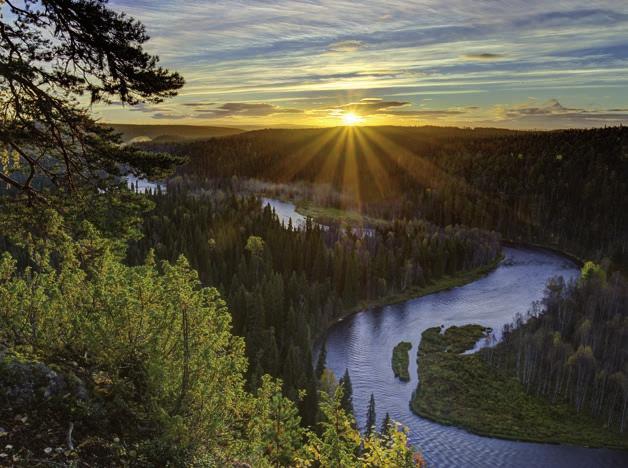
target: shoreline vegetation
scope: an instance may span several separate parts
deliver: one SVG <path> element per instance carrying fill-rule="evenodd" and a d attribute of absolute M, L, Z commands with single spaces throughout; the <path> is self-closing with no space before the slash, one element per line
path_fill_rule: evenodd
<path fill-rule="evenodd" d="M 296 200 L 285 197 L 280 197 L 276 199 L 294 204 L 296 212 L 302 216 L 309 217 L 315 222 L 323 225 L 327 225 L 331 223 L 339 223 L 355 227 L 372 227 L 385 226 L 391 224 L 391 221 L 380 218 L 371 217 L 352 210 L 347 210 L 317 205 L 307 199 Z M 506 246 L 545 250 L 564 257 L 571 261 L 581 268 L 586 263 L 584 259 L 573 253 L 560 248 L 559 246 L 532 242 L 522 240 L 502 239 L 501 243 Z"/>
<path fill-rule="evenodd" d="M 348 313 L 333 322 L 341 321 L 353 314 L 363 310 L 397 304 L 403 302 L 465 285 L 475 281 L 485 276 L 496 268 L 504 260 L 504 255 L 500 254 L 491 262 L 475 269 L 464 271 L 454 275 L 448 276 L 444 276 L 421 288 L 409 288 L 405 291 L 387 295 L 380 298 L 361 302 L 353 308 L 349 309 Z"/>
<path fill-rule="evenodd" d="M 526 393 L 523 385 L 513 376 L 492 367 L 484 361 L 481 352 L 467 355 L 461 353 L 470 348 L 485 335 L 486 329 L 479 325 L 467 325 L 460 327 L 451 327 L 442 333 L 439 327 L 429 328 L 423 332 L 417 355 L 419 382 L 410 402 L 410 408 L 415 414 L 441 424 L 457 426 L 478 435 L 518 441 L 575 445 L 628 450 L 628 437 L 604 427 L 603 422 L 584 413 L 576 413 L 574 408 L 563 402 L 553 404 L 539 397 Z"/>
<path fill-rule="evenodd" d="M 403 381 L 408 382 L 410 379 L 408 368 L 409 368 L 409 352 L 412 347 L 412 343 L 402 341 L 394 347 L 392 355 L 392 367 L 395 377 L 397 377 Z"/>
<path fill-rule="evenodd" d="M 384 307 L 397 304 L 404 302 L 469 284 L 487 275 L 495 269 L 505 258 L 503 254 L 499 254 L 491 263 L 475 269 L 469 270 L 453 276 L 445 276 L 422 288 L 411 288 L 406 291 L 389 295 L 368 301 L 362 301 L 356 306 L 348 309 L 346 313 L 339 317 L 334 318 L 319 334 L 315 336 L 313 342 L 318 342 L 334 325 L 347 319 L 353 315 L 372 308 Z"/>

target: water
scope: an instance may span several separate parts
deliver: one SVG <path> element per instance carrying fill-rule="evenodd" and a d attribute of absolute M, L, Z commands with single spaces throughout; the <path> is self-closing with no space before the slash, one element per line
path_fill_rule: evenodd
<path fill-rule="evenodd" d="M 306 222 L 306 217 L 296 212 L 294 204 L 274 199 L 266 198 L 262 198 L 262 206 L 270 205 L 274 210 L 282 223 L 287 226 L 291 219 L 293 227 L 298 228 L 305 226 Z"/>
<path fill-rule="evenodd" d="M 287 226 L 291 219 L 293 227 L 299 229 L 304 228 L 306 221 L 306 217 L 297 212 L 293 203 L 285 202 L 276 199 L 261 197 L 262 206 L 270 205 L 274 210 L 282 223 Z M 354 235 L 359 236 L 373 236 L 375 232 L 374 229 L 366 227 L 352 227 L 351 229 Z M 329 227 L 321 224 L 322 229 L 327 229 Z"/>
<path fill-rule="evenodd" d="M 143 178 L 138 178 L 130 174 L 126 176 L 127 185 L 130 189 L 132 185 L 133 185 L 138 193 L 145 193 L 150 190 L 152 192 L 156 192 L 158 188 L 161 188 L 162 192 L 166 192 L 166 186 L 162 183 L 153 181 Z"/>
<path fill-rule="evenodd" d="M 410 442 L 420 449 L 430 467 L 558 467 L 563 468 L 628 467 L 628 452 L 570 446 L 515 442 L 474 435 L 458 428 L 445 426 L 421 418 L 410 411 L 409 402 L 417 382 L 416 352 L 422 332 L 428 327 L 459 325 L 474 323 L 492 327 L 498 335 L 504 324 L 509 323 L 517 312 L 526 313 L 532 302 L 542 297 L 546 282 L 552 276 L 561 275 L 567 280 L 578 275 L 578 268 L 567 259 L 549 252 L 518 248 L 504 248 L 505 259 L 499 267 L 487 276 L 468 285 L 390 306 L 362 311 L 333 326 L 327 333 L 327 365 L 339 377 L 348 367 L 353 387 L 353 398 L 358 424 L 364 425 L 370 393 L 375 395 L 378 426 L 386 412 L 395 420 L 408 427 Z M 410 357 L 410 382 L 404 383 L 394 377 L 390 362 L 393 347 L 402 340 L 413 344 Z M 297 215 L 292 204 L 266 199 L 282 217 Z"/>

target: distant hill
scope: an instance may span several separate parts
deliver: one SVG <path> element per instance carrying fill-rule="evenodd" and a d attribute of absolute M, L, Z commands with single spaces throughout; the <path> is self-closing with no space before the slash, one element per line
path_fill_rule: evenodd
<path fill-rule="evenodd" d="M 238 128 L 210 126 L 180 125 L 147 125 L 125 124 L 106 123 L 105 125 L 113 128 L 122 134 L 124 142 L 137 141 L 147 141 L 170 142 L 177 141 L 196 140 L 214 137 L 232 135 L 242 133 L 244 130 Z"/>
<path fill-rule="evenodd" d="M 535 131 L 516 131 L 490 128 L 404 127 L 383 126 L 375 127 L 259 130 L 207 141 L 149 142 L 146 148 L 188 156 L 189 162 L 177 170 L 180 175 L 205 178 L 251 177 L 281 184 L 300 182 L 318 184 L 317 198 L 321 205 L 348 208 L 376 218 L 421 218 L 443 226 L 461 224 L 499 231 L 507 239 L 552 245 L 582 257 L 597 259 L 609 256 L 614 264 L 628 268 L 628 173 L 628 128 L 618 127 L 585 130 Z"/>

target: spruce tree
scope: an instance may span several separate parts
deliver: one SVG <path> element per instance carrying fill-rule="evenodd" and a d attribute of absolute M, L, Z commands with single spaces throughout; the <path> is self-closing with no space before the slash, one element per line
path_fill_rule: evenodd
<path fill-rule="evenodd" d="M 344 374 L 339 382 L 339 386 L 343 386 L 343 392 L 341 401 L 341 405 L 343 409 L 348 413 L 346 414 L 354 415 L 354 412 L 352 396 L 352 386 L 350 378 L 348 369 L 346 369 Z"/>
<path fill-rule="evenodd" d="M 373 393 L 371 394 L 366 418 L 366 426 L 365 428 L 367 437 L 371 435 L 375 427 L 376 421 L 375 401 Z"/>
<path fill-rule="evenodd" d="M 387 412 L 381 426 L 380 433 L 381 437 L 389 437 L 391 434 L 393 429 L 393 425 L 388 412 Z"/>
<path fill-rule="evenodd" d="M 324 370 L 326 366 L 326 357 L 327 353 L 326 346 L 326 341 L 324 341 L 318 356 L 316 367 L 316 376 L 317 380 L 320 380 L 322 376 Z"/>

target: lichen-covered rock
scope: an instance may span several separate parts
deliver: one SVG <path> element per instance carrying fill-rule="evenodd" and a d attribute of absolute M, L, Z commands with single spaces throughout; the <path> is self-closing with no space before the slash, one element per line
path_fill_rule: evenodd
<path fill-rule="evenodd" d="M 47 365 L 31 358 L 27 358 L 16 354 L 0 351 L 0 402 L 4 405 L 15 409 L 28 408 L 48 402 L 52 403 L 70 398 L 74 400 L 86 400 L 88 393 L 84 383 L 71 371 L 56 369 L 51 365 Z"/>

